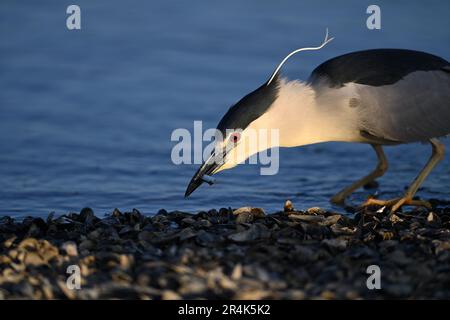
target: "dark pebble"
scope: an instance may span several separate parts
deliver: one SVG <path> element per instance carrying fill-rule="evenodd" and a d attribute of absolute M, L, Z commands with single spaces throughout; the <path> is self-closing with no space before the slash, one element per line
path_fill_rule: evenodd
<path fill-rule="evenodd" d="M 250 208 L 238 211 L 227 208 L 194 214 L 178 211 L 168 212 L 163 209 L 153 216 L 146 216 L 137 210 L 122 212 L 116 209 L 110 214 L 100 218 L 89 208 L 62 216 L 49 215 L 47 219 L 28 217 L 21 221 L 6 217 L 0 217 L 0 299 L 263 299 L 382 299 L 386 298 L 431 299 L 450 299 L 448 284 L 450 265 L 450 209 L 436 199 L 433 210 L 417 209 L 392 214 L 388 212 L 376 212 L 376 207 L 358 211 L 353 215 L 342 215 L 315 207 L 301 213 L 289 205 L 280 212 L 266 215 L 262 209 Z M 65 284 L 67 278 L 66 267 L 73 264 L 80 266 L 83 279 L 81 290 L 68 290 Z M 372 264 L 379 265 L 382 271 L 382 290 L 368 290 L 366 268 Z"/>

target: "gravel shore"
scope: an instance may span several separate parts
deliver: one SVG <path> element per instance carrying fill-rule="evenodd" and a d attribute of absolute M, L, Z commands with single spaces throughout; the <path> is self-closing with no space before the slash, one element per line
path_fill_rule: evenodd
<path fill-rule="evenodd" d="M 223 209 L 195 214 L 161 211 L 155 216 L 145 216 L 136 210 L 124 213 L 117 210 L 102 218 L 96 217 L 91 209 L 85 208 L 79 214 L 73 213 L 55 218 L 51 215 L 46 219 L 32 217 L 17 222 L 8 217 L 0 217 L 0 299 L 199 299 L 336 299 L 423 298 L 450 299 L 450 207 L 447 203 L 435 207 L 432 211 L 418 208 L 394 214 L 375 208 L 366 209 L 349 216 L 314 208 L 301 212 L 288 205 L 279 213 L 267 214 L 259 208 Z M 370 275 L 366 272 L 369 265 L 378 265 L 381 271 L 381 290 L 368 290 L 366 283 Z M 80 271 L 80 289 L 72 289 L 66 283 L 73 280 L 69 272 L 74 264 Z"/>

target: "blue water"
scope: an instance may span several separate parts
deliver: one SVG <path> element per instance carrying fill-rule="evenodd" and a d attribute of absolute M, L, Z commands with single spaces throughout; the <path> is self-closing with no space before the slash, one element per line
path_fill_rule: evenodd
<path fill-rule="evenodd" d="M 53 211 L 60 214 L 90 206 L 100 215 L 117 207 L 122 210 L 138 209 L 145 214 L 154 214 L 159 209 L 193 211 L 223 207 L 260 206 L 269 211 L 280 209 L 287 198 L 301 209 L 313 206 L 329 207 L 328 198 L 345 185 L 368 172 L 375 164 L 375 156 L 369 146 L 343 143 L 331 143 L 281 150 L 280 173 L 273 176 L 259 176 L 259 166 L 243 166 L 217 174 L 218 184 L 199 188 L 189 199 L 183 199 L 184 191 L 197 165 L 172 165 L 170 154 L 174 143 L 170 141 L 171 132 L 178 127 L 192 129 L 194 120 L 204 120 L 204 127 L 214 127 L 231 104 L 266 80 L 277 63 L 293 48 L 320 44 L 327 26 L 336 39 L 322 51 L 300 54 L 283 68 L 288 76 L 305 79 L 314 67 L 328 58 L 355 50 L 382 47 L 407 48 L 428 51 L 450 60 L 450 2 L 446 1 L 378 1 L 382 10 L 382 30 L 370 31 L 365 27 L 366 8 L 373 1 L 166 1 L 109 0 L 35 1 L 1 0 L 0 9 L 0 214 L 21 217 L 27 215 L 44 216 Z M 413 144 L 387 148 L 391 171 L 379 181 L 382 197 L 397 196 L 422 167 L 430 153 L 429 145 Z M 450 199 L 450 168 L 448 157 L 433 172 L 418 194 L 423 197 Z M 68 31 L 65 25 L 66 7 L 74 2 L 82 9 L 82 31 Z M 352 199 L 355 203 L 369 195 L 367 190 L 359 190 Z M 448 138 L 444 143 L 450 151 L 450 142 Z"/>

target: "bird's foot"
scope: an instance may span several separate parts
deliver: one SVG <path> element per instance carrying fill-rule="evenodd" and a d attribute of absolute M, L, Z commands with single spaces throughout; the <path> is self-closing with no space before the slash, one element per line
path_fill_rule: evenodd
<path fill-rule="evenodd" d="M 415 200 L 410 197 L 401 197 L 403 198 L 398 198 L 387 200 L 382 200 L 378 199 L 370 198 L 363 204 L 361 206 L 362 208 L 374 205 L 389 207 L 391 212 L 395 212 L 401 207 L 405 205 L 416 206 L 420 206 L 424 207 L 428 209 L 432 209 L 432 208 L 431 204 L 427 201 L 421 200 Z"/>
<path fill-rule="evenodd" d="M 333 204 L 340 206 L 344 206 L 345 204 L 345 197 L 339 194 L 337 194 L 331 198 L 330 201 Z"/>

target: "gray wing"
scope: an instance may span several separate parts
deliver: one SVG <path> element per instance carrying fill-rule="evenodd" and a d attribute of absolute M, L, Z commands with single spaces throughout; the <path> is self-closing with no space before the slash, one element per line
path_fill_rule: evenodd
<path fill-rule="evenodd" d="M 450 64 L 444 59 L 428 53 L 416 51 L 399 49 L 374 49 L 349 53 L 329 60 L 323 63 L 314 70 L 309 79 L 309 83 L 319 91 L 325 86 L 330 91 L 336 90 L 340 91 L 352 86 L 356 89 L 356 97 L 350 97 L 350 106 L 357 105 L 355 110 L 363 138 L 368 139 L 374 142 L 395 143 L 421 141 L 450 134 Z"/>
<path fill-rule="evenodd" d="M 434 71 L 417 71 L 409 74 L 392 85 L 373 86 L 356 84 L 356 90 L 359 96 L 360 104 L 356 111 L 360 120 L 361 131 L 383 140 L 403 142 L 425 141 L 431 138 L 446 136 L 450 134 L 450 66 Z"/>

